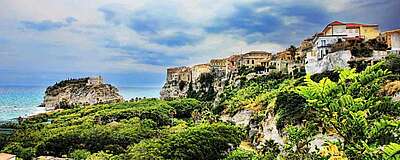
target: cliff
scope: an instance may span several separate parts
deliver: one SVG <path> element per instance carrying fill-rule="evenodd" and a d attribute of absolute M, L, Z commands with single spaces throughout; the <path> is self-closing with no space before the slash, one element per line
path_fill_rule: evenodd
<path fill-rule="evenodd" d="M 340 68 L 349 67 L 349 63 L 360 62 L 375 62 L 379 61 L 387 56 L 387 52 L 385 51 L 379 51 L 373 50 L 371 55 L 366 57 L 354 56 L 356 55 L 352 54 L 350 50 L 342 50 L 344 51 L 339 51 L 331 53 L 323 57 L 322 60 L 310 59 L 306 60 L 309 62 L 305 65 L 307 73 L 313 74 L 326 72 L 327 71 L 331 71 L 335 69 L 336 68 Z"/>
<path fill-rule="evenodd" d="M 190 83 L 185 81 L 167 81 L 162 88 L 160 92 L 160 98 L 163 99 L 171 99 L 179 97 L 187 97 L 187 95 Z"/>
<path fill-rule="evenodd" d="M 208 101 L 212 101 L 216 98 L 217 93 L 223 90 L 226 79 L 220 76 L 219 77 L 217 72 L 212 72 L 208 73 L 203 73 L 196 79 L 192 81 L 176 80 L 170 81 L 166 81 L 163 87 L 160 92 L 160 99 L 172 99 L 184 97 L 195 98 L 201 100 Z"/>
<path fill-rule="evenodd" d="M 59 82 L 54 85 L 47 88 L 45 92 L 44 100 L 42 106 L 48 109 L 68 108 L 77 105 L 90 105 L 104 103 L 110 103 L 123 101 L 123 97 L 118 94 L 118 89 L 110 84 L 104 84 L 100 77 L 90 78 L 85 78 L 66 80 Z"/>

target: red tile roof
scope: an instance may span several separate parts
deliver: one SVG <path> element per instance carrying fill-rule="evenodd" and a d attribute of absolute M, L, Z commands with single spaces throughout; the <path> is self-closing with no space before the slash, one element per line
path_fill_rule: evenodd
<path fill-rule="evenodd" d="M 322 33 L 323 32 L 325 32 L 328 28 L 330 26 L 342 25 L 346 25 L 346 28 L 357 28 L 362 26 L 364 27 L 368 27 L 379 26 L 376 24 L 367 24 L 351 23 L 347 23 L 338 21 L 334 21 L 330 23 L 323 29 Z"/>
<path fill-rule="evenodd" d="M 334 21 L 330 23 L 326 26 L 342 25 L 346 25 L 346 27 L 352 27 L 367 26 L 377 26 L 377 24 L 368 24 L 352 23 L 346 23 L 338 21 Z"/>
<path fill-rule="evenodd" d="M 334 21 L 329 24 L 328 25 L 328 26 L 333 25 L 344 25 L 345 23 L 338 21 Z"/>

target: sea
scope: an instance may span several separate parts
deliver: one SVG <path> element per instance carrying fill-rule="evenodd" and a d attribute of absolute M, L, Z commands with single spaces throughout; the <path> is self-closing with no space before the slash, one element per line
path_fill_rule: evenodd
<path fill-rule="evenodd" d="M 0 123 L 9 121 L 19 117 L 24 117 L 35 114 L 40 113 L 45 111 L 44 107 L 37 107 L 42 103 L 46 87 L 36 86 L 0 86 Z M 144 98 L 142 97 L 151 98 L 158 98 L 159 96 L 160 87 L 116 87 L 119 89 L 119 93 L 123 96 L 125 100 L 129 100 L 133 98 L 137 97 Z"/>

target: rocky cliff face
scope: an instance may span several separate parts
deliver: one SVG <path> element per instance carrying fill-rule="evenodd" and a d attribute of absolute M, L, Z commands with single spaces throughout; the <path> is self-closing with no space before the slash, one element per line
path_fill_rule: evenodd
<path fill-rule="evenodd" d="M 350 51 L 338 51 L 338 52 L 327 54 L 322 60 L 318 61 L 309 61 L 307 65 L 306 63 L 306 72 L 312 74 L 326 72 L 324 71 L 332 70 L 336 67 L 348 67 L 349 64 L 346 62 L 350 61 L 350 60 L 352 56 Z"/>
<path fill-rule="evenodd" d="M 169 82 L 167 81 L 162 88 L 160 92 L 160 98 L 163 99 L 171 99 L 181 97 L 187 97 L 190 83 L 189 82 L 181 81 L 171 81 Z"/>
<path fill-rule="evenodd" d="M 309 60 L 308 64 L 304 65 L 306 66 L 306 72 L 311 74 L 322 73 L 326 71 L 331 71 L 338 67 L 340 68 L 349 67 L 348 61 L 355 60 L 357 59 L 365 61 L 377 61 L 387 56 L 387 52 L 385 51 L 373 51 L 372 56 L 370 57 L 356 57 L 352 55 L 350 50 L 345 50 L 343 51 L 339 51 L 326 55 L 323 59 L 318 61 L 316 60 Z"/>
<path fill-rule="evenodd" d="M 123 101 L 123 97 L 118 94 L 118 89 L 110 84 L 103 84 L 101 78 L 81 78 L 79 79 L 65 80 L 47 88 L 45 92 L 44 101 L 42 104 L 42 106 L 48 109 L 53 109 L 66 108 L 71 107 L 77 105 L 90 105 L 104 103 L 110 103 Z"/>
<path fill-rule="evenodd" d="M 222 91 L 222 90 L 224 86 L 225 79 L 217 76 L 215 73 L 208 73 L 204 74 L 201 74 L 198 79 L 195 80 L 190 82 L 184 81 L 167 81 L 164 85 L 160 92 L 160 98 L 163 99 L 172 99 L 182 97 L 189 97 L 207 101 L 213 101 L 215 98 L 218 92 Z"/>

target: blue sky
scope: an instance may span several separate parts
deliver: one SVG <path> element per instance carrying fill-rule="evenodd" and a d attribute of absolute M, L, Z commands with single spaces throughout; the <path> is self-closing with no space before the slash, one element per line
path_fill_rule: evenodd
<path fill-rule="evenodd" d="M 74 77 L 101 75 L 110 83 L 120 86 L 161 86 L 165 78 L 165 69 L 172 66 L 189 65 L 206 62 L 211 58 L 225 57 L 232 54 L 254 50 L 266 50 L 274 53 L 287 47 L 292 44 L 297 45 L 304 39 L 321 30 L 330 21 L 337 20 L 350 22 L 371 23 L 379 24 L 382 31 L 390 29 L 400 28 L 400 1 L 396 0 L 243 0 L 203 0 L 199 1 L 179 0 L 151 1 L 117 0 L 110 1 L 106 0 L 91 1 L 73 0 L 41 0 L 37 1 L 27 0 L 0 0 L 0 79 L 0 85 L 49 85 L 59 80 Z"/>

